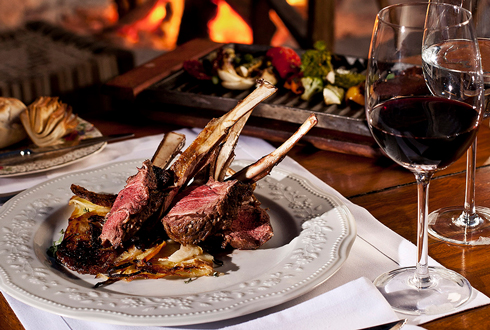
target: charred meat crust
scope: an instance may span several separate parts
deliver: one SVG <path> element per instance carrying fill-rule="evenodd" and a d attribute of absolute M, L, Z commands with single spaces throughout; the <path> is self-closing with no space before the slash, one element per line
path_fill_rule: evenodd
<path fill-rule="evenodd" d="M 86 213 L 77 218 L 71 218 L 62 241 L 58 246 L 54 256 L 58 262 L 70 269 L 81 274 L 85 274 L 96 275 L 102 273 L 108 273 L 114 268 L 114 264 L 123 249 L 115 249 L 112 247 L 103 247 L 99 238 L 105 218 L 103 216 Z M 159 220 L 159 217 L 154 217 L 146 221 L 143 226 L 137 234 L 131 237 L 130 243 L 139 249 L 143 250 L 150 247 L 166 238 L 165 232 L 162 225 Z"/>
<path fill-rule="evenodd" d="M 65 232 L 63 240 L 58 246 L 56 254 L 56 259 L 68 268 L 81 274 L 88 274 L 95 275 L 99 273 L 105 273 L 113 263 L 118 254 L 113 248 L 103 248 L 100 242 L 99 237 L 105 217 L 86 213 L 78 218 L 71 219 L 69 224 Z"/>
<path fill-rule="evenodd" d="M 95 193 L 84 188 L 78 185 L 72 184 L 70 188 L 74 195 L 89 201 L 94 204 L 106 207 L 112 207 L 113 204 L 117 196 L 116 194 Z"/>

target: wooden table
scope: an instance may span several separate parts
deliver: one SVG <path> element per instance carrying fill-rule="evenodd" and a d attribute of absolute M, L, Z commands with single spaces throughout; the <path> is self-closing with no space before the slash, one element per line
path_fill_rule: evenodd
<path fill-rule="evenodd" d="M 369 158 L 320 150 L 308 145 L 298 145 L 288 154 L 319 178 L 334 188 L 353 202 L 367 209 L 382 223 L 412 242 L 416 243 L 416 186 L 413 174 L 384 158 Z M 445 266 L 464 275 L 474 287 L 485 294 L 490 296 L 490 247 L 469 247 L 453 245 L 430 239 L 429 253 L 436 260 Z M 163 133 L 180 127 L 163 123 L 137 115 L 137 110 L 123 114 L 116 109 L 103 112 L 95 107 L 90 111 L 84 111 L 83 117 L 96 125 L 103 134 L 134 132 L 137 137 Z M 432 181 L 430 189 L 430 211 L 446 206 L 462 205 L 464 199 L 465 165 L 466 161 L 463 157 L 447 169 L 438 173 Z M 477 205 L 490 205 L 490 130 L 487 120 L 482 126 L 478 135 L 477 172 L 476 177 Z M 490 306 L 485 306 L 440 319 L 421 325 L 428 329 L 490 329 Z M 24 329 L 2 296 L 0 302 L 0 329 Z"/>

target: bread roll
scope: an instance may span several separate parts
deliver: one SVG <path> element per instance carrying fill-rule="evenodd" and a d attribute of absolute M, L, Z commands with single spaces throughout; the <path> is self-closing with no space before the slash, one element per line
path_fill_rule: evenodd
<path fill-rule="evenodd" d="M 5 148 L 26 138 L 27 136 L 26 132 L 20 120 L 20 114 L 26 110 L 26 106 L 19 100 L 14 98 L 0 97 L 0 148 Z"/>
<path fill-rule="evenodd" d="M 62 137 L 70 133 L 76 129 L 78 122 L 77 116 L 72 113 L 72 108 L 68 105 L 59 101 L 57 97 L 40 97 L 28 106 L 26 111 L 21 114 L 20 118 L 25 129 L 31 140 L 38 146 L 46 146 L 58 144 L 63 142 Z"/>

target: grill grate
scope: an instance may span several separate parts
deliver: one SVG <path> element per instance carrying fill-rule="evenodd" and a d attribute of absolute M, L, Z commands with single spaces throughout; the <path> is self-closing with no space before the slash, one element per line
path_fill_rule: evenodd
<path fill-rule="evenodd" d="M 252 117 L 257 117 L 294 123 L 302 123 L 311 113 L 315 113 L 319 120 L 317 127 L 366 137 L 372 137 L 365 120 L 364 108 L 360 106 L 354 107 L 333 105 L 329 106 L 325 105 L 322 93 L 317 94 L 309 101 L 304 101 L 297 95 L 281 87 L 275 94 L 260 104 L 252 113 Z M 145 98 L 166 104 L 173 104 L 200 109 L 206 109 L 225 112 L 229 110 L 239 101 L 247 96 L 252 90 L 239 91 L 228 90 L 218 86 L 204 84 L 190 78 L 184 71 L 180 70 L 151 86 L 145 90 Z M 337 68 L 342 67 L 350 69 L 354 68 L 360 72 L 365 70 L 365 60 L 334 55 L 331 63 Z M 235 47 L 235 52 L 248 53 L 265 53 L 268 48 L 264 46 L 254 45 L 227 45 Z"/>
<path fill-rule="evenodd" d="M 101 42 L 76 35 L 59 28 L 40 22 L 26 24 L 24 27 L 11 32 L 0 35 L 0 95 L 6 97 L 15 97 L 26 103 L 33 101 L 38 96 L 60 95 L 81 88 L 103 83 L 133 67 L 133 56 L 130 52 L 114 48 Z"/>

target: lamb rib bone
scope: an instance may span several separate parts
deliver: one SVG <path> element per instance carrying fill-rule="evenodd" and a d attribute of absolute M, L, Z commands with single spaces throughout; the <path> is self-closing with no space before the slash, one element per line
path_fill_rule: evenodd
<path fill-rule="evenodd" d="M 200 167 L 199 172 L 194 175 L 192 185 L 201 185 L 206 183 L 211 176 L 216 181 L 223 181 L 227 173 L 231 171 L 229 167 L 235 156 L 234 150 L 237 144 L 239 136 L 251 113 L 251 111 L 237 121 L 235 125 L 232 126 L 223 141 L 209 152 L 206 162 L 199 166 Z"/>
<path fill-rule="evenodd" d="M 165 199 L 163 205 L 164 211 L 168 209 L 173 199 L 178 192 L 199 169 L 198 167 L 214 148 L 228 135 L 230 128 L 234 126 L 240 119 L 249 113 L 261 102 L 277 91 L 275 86 L 263 80 L 257 80 L 257 88 L 244 99 L 240 101 L 234 108 L 220 118 L 211 120 L 191 144 L 170 167 L 175 176 L 174 186 Z"/>
<path fill-rule="evenodd" d="M 160 143 L 151 161 L 153 165 L 165 169 L 169 164 L 176 156 L 180 152 L 183 147 L 185 143 L 185 136 L 186 135 L 174 132 L 168 132 L 164 137 Z"/>
<path fill-rule="evenodd" d="M 295 133 L 278 148 L 269 154 L 263 157 L 256 162 L 244 168 L 226 180 L 237 180 L 251 183 L 256 182 L 269 174 L 273 167 L 277 165 L 300 139 L 312 128 L 317 124 L 318 120 L 315 114 L 311 114 Z"/>
<path fill-rule="evenodd" d="M 240 134 L 248 119 L 252 112 L 250 112 L 242 117 L 230 130 L 226 139 L 226 140 L 220 150 L 215 163 L 213 176 L 216 181 L 223 181 L 228 169 L 232 162 L 235 156 L 234 151 L 238 141 Z"/>

